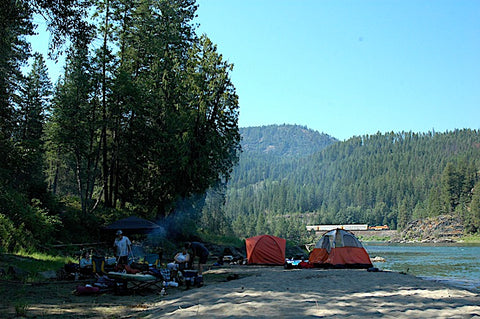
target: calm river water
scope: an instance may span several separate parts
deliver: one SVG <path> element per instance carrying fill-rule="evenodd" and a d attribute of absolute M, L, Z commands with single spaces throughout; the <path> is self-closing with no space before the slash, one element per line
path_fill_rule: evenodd
<path fill-rule="evenodd" d="M 372 259 L 377 256 L 384 258 L 386 262 L 373 262 L 374 266 L 380 269 L 385 270 L 401 271 L 426 279 L 440 281 L 452 285 L 470 289 L 476 291 L 480 291 L 480 244 L 399 244 L 373 243 L 363 242 L 364 246 Z"/>

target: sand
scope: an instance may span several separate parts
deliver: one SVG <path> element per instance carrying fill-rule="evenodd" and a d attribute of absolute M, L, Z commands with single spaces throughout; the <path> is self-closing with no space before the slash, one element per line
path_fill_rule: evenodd
<path fill-rule="evenodd" d="M 240 266 L 228 266 L 220 268 L 214 268 L 205 272 L 205 287 L 187 289 L 183 287 L 167 289 L 169 295 L 161 296 L 155 291 L 145 291 L 145 295 L 119 296 L 109 293 L 93 296 L 75 296 L 71 292 L 79 282 L 51 282 L 43 284 L 27 285 L 9 282 L 0 282 L 0 318 L 15 318 L 15 307 L 24 303 L 29 306 L 25 313 L 27 317 L 48 318 L 225 318 L 373 318 L 377 317 L 398 318 L 480 318 L 480 294 L 475 292 L 449 286 L 442 283 L 420 279 L 415 276 L 390 272 L 368 272 L 364 270 L 328 270 L 318 269 L 286 270 L 282 267 Z M 239 279 L 227 281 L 234 274 L 238 274 Z"/>
<path fill-rule="evenodd" d="M 364 270 L 332 269 L 327 270 L 319 269 L 287 270 L 280 267 L 260 267 L 234 266 L 232 267 L 207 271 L 206 276 L 239 273 L 240 279 L 211 285 L 206 282 L 206 286 L 184 292 L 180 295 L 166 296 L 143 313 L 141 317 L 148 318 L 170 317 L 181 318 L 308 318 L 317 317 L 340 318 L 357 317 L 372 318 L 376 317 L 399 318 L 480 318 L 480 294 L 431 281 L 424 280 L 410 275 L 391 272 L 368 272 Z"/>

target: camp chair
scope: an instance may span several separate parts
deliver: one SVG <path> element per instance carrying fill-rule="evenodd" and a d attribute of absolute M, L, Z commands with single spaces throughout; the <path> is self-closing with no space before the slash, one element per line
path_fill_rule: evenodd
<path fill-rule="evenodd" d="M 93 274 L 97 274 L 102 275 L 105 273 L 104 265 L 105 267 L 105 257 L 101 256 L 92 256 L 92 268 Z"/>
<path fill-rule="evenodd" d="M 144 256 L 144 262 L 148 263 L 149 267 L 151 265 L 152 267 L 157 268 L 160 266 L 160 260 L 158 254 L 148 254 Z"/>

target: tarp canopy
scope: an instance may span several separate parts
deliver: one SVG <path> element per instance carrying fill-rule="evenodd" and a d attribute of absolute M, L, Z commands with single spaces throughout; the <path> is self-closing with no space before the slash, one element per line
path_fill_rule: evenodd
<path fill-rule="evenodd" d="M 152 222 L 151 221 L 134 216 L 130 216 L 132 217 L 125 218 L 114 222 L 106 226 L 105 229 L 110 230 L 121 230 L 127 233 L 133 233 L 142 234 L 149 233 L 162 227 Z"/>
<path fill-rule="evenodd" d="M 280 265 L 285 265 L 285 258 L 286 240 L 275 236 L 267 235 L 261 235 L 246 239 L 246 248 L 247 254 L 248 264 Z"/>
<path fill-rule="evenodd" d="M 356 238 L 354 234 L 349 231 L 341 229 L 335 229 L 325 233 L 317 243 L 315 247 L 312 251 L 309 258 L 309 263 L 319 267 L 353 268 L 368 268 L 373 267 L 367 252 L 363 247 L 360 241 Z"/>

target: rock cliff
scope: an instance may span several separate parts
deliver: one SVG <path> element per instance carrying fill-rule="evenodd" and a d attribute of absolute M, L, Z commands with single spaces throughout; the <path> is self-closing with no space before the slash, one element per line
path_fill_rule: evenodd
<path fill-rule="evenodd" d="M 464 228 L 462 221 L 458 216 L 446 215 L 440 215 L 440 216 L 417 220 L 410 222 L 400 234 L 400 240 L 404 242 L 412 241 L 413 242 L 455 242 L 459 240 L 463 234 Z"/>

